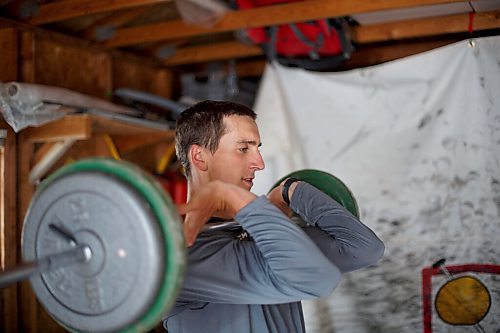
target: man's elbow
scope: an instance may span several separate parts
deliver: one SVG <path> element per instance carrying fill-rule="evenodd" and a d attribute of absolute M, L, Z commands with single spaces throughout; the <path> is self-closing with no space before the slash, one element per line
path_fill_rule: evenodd
<path fill-rule="evenodd" d="M 377 238 L 370 247 L 365 253 L 363 266 L 371 266 L 377 264 L 381 259 L 382 258 L 385 251 L 385 246 L 383 242 L 379 239 Z"/>
<path fill-rule="evenodd" d="M 385 251 L 385 246 L 383 242 L 379 239 L 376 243 L 374 247 L 373 256 L 373 263 L 371 264 L 375 264 L 378 263 L 383 256 Z"/>

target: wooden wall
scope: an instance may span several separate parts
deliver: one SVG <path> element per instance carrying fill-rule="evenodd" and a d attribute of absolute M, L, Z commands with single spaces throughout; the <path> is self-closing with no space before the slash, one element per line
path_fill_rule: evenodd
<path fill-rule="evenodd" d="M 3 146 L 3 175 L 0 176 L 4 202 L 2 206 L 4 223 L 0 231 L 3 235 L 3 242 L 0 242 L 3 259 L 2 268 L 15 266 L 18 261 L 17 257 L 18 253 L 17 210 L 16 203 L 17 198 L 16 189 L 17 178 L 16 165 L 16 136 L 7 123 L 6 124 L 0 116 L 0 129 L 7 129 L 7 134 Z M 0 29 L 0 81 L 8 81 L 15 80 L 18 76 L 17 59 L 18 41 L 16 29 L 11 28 Z M 0 290 L 0 332 L 18 332 L 18 313 L 17 309 L 18 305 L 18 288 L 16 284 Z"/>
<path fill-rule="evenodd" d="M 109 52 L 105 49 L 94 47 L 72 40 L 67 41 L 38 34 L 32 31 L 22 31 L 12 27 L 0 27 L 0 82 L 17 81 L 49 85 L 67 88 L 93 96 L 108 99 L 114 89 L 122 87 L 134 88 L 169 98 L 172 90 L 172 76 L 171 72 L 154 64 L 140 62 L 132 56 L 128 57 Z M 25 136 L 25 131 L 15 134 L 0 116 L 0 128 L 8 128 L 8 134 L 4 149 L 5 169 L 2 185 L 5 195 L 4 213 L 6 221 L 4 230 L 5 236 L 5 265 L 10 268 L 20 261 L 20 238 L 24 216 L 34 190 L 33 185 L 29 183 L 27 177 L 36 155 L 37 146 Z M 0 332 L 66 332 L 63 328 L 54 322 L 38 303 L 28 283 L 23 282 L 0 291 Z M 79 142 L 71 149 L 84 151 L 83 155 L 103 155 L 102 138 L 98 137 L 84 142 Z"/>

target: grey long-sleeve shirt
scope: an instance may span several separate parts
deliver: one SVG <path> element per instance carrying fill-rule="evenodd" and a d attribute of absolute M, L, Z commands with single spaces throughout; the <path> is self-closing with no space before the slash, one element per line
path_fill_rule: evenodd
<path fill-rule="evenodd" d="M 264 196 L 258 197 L 238 212 L 235 218 L 251 236 L 253 240 L 237 240 L 231 232 L 213 231 L 200 234 L 194 245 L 189 249 L 187 272 L 183 287 L 174 307 L 165 319 L 164 326 L 170 333 L 235 332 L 241 333 L 262 332 L 305 332 L 305 328 L 300 300 L 316 298 L 328 295 L 338 284 L 343 273 L 374 264 L 380 259 L 384 251 L 384 246 L 374 233 L 334 200 L 309 184 L 302 182 L 296 187 L 290 206 L 309 225 L 302 228 L 291 221 Z"/>

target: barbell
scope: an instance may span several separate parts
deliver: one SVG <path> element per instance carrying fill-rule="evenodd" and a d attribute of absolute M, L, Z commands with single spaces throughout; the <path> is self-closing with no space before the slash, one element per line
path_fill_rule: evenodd
<path fill-rule="evenodd" d="M 21 239 L 23 264 L 0 274 L 0 287 L 28 278 L 38 299 L 50 315 L 61 325 L 70 331 L 81 332 L 145 332 L 155 327 L 162 319 L 172 306 L 182 285 L 186 262 L 186 248 L 184 243 L 181 218 L 170 198 L 149 174 L 133 164 L 102 158 L 93 158 L 79 161 L 63 167 L 41 183 L 31 201 L 25 217 Z M 353 214 L 359 216 L 356 200 L 347 187 L 337 178 L 325 172 L 309 169 L 294 172 L 282 178 L 273 187 L 277 187 L 284 178 L 293 177 L 310 183 L 339 202 Z M 241 228 L 234 220 L 205 227 L 204 232 L 209 232 L 213 229 L 229 229 Z"/>

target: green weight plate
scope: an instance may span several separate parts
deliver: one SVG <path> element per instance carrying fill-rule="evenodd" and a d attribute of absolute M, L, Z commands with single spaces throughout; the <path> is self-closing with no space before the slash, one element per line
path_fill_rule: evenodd
<path fill-rule="evenodd" d="M 359 209 L 355 197 L 346 185 L 338 178 L 326 172 L 313 169 L 304 169 L 302 170 L 295 171 L 283 177 L 273 185 L 272 189 L 276 187 L 284 180 L 291 177 L 307 182 L 325 193 L 338 202 L 355 216 L 359 218 Z"/>
<path fill-rule="evenodd" d="M 171 200 L 153 178 L 136 166 L 126 162 L 102 158 L 93 158 L 79 161 L 61 168 L 41 184 L 32 202 L 37 200 L 37 196 L 53 183 L 68 175 L 87 172 L 97 172 L 113 176 L 131 186 L 150 207 L 162 233 L 164 250 L 166 256 L 163 279 L 156 297 L 151 307 L 140 319 L 120 330 L 122 332 L 143 332 L 154 328 L 161 320 L 165 314 L 172 306 L 181 287 L 185 269 L 186 253 L 182 229 L 182 222 Z M 60 321 L 61 325 L 70 328 L 65 323 Z"/>

